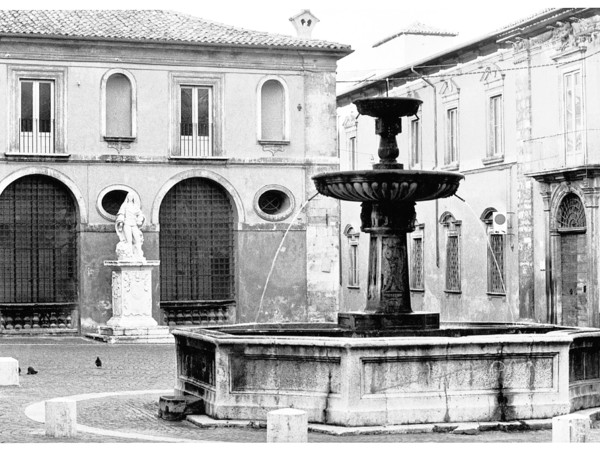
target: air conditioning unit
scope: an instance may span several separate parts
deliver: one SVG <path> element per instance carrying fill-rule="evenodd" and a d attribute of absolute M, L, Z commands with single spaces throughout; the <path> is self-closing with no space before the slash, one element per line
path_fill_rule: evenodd
<path fill-rule="evenodd" d="M 507 216 L 505 213 L 493 212 L 492 215 L 492 227 L 491 234 L 507 234 Z"/>

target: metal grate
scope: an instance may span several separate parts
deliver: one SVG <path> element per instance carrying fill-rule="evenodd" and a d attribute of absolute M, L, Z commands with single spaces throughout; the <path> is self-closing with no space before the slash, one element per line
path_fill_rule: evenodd
<path fill-rule="evenodd" d="M 423 239 L 420 237 L 412 239 L 412 252 L 411 285 L 411 289 L 424 289 L 423 256 Z"/>
<path fill-rule="evenodd" d="M 447 238 L 446 265 L 446 290 L 456 292 L 461 290 L 460 264 L 459 255 L 459 237 L 456 235 L 449 235 Z"/>
<path fill-rule="evenodd" d="M 31 305 L 52 303 L 62 305 L 75 303 L 77 298 L 76 243 L 76 212 L 73 201 L 67 189 L 59 182 L 49 177 L 41 176 L 26 176 L 11 184 L 0 197 L 0 307 Z"/>
<path fill-rule="evenodd" d="M 498 234 L 489 234 L 490 242 L 490 246 L 488 246 L 488 293 L 505 294 L 504 279 L 504 235 Z"/>
<path fill-rule="evenodd" d="M 569 194 L 564 197 L 561 203 L 558 211 L 557 224 L 559 228 L 584 228 L 586 225 L 585 210 L 581 201 L 577 195 L 573 194 Z"/>
<path fill-rule="evenodd" d="M 176 303 L 187 302 L 191 303 L 210 300 L 227 300 L 233 298 L 233 213 L 231 203 L 221 187 L 214 181 L 198 178 L 181 181 L 169 191 L 162 202 L 160 210 L 161 306 L 168 307 Z"/>

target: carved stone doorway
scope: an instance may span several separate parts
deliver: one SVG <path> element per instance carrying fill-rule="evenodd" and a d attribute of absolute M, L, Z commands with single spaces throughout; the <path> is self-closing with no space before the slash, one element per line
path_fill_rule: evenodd
<path fill-rule="evenodd" d="M 560 293 L 560 301 L 559 320 L 560 324 L 570 326 L 589 326 L 588 301 L 588 282 L 589 272 L 588 249 L 586 231 L 585 209 L 579 197 L 574 194 L 568 194 L 563 199 L 557 212 L 557 222 L 560 239 L 560 266 L 561 276 L 559 289 Z"/>

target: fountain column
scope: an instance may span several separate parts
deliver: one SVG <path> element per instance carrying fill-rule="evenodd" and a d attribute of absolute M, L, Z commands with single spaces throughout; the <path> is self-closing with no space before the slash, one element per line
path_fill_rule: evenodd
<path fill-rule="evenodd" d="M 388 314 L 412 312 L 410 296 L 407 245 L 406 233 L 414 231 L 414 224 L 416 219 L 415 206 L 414 202 L 395 204 L 381 202 L 373 203 L 363 202 L 361 206 L 361 231 L 370 234 L 369 265 L 367 300 L 365 311 Z"/>

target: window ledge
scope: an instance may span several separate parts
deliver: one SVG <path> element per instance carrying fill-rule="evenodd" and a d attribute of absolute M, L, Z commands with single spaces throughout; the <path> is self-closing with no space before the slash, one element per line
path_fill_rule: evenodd
<path fill-rule="evenodd" d="M 498 155 L 494 156 L 488 157 L 482 159 L 482 163 L 485 165 L 490 165 L 504 162 L 504 155 Z"/>
<path fill-rule="evenodd" d="M 261 145 L 290 145 L 290 141 L 288 140 L 263 140 L 259 139 L 258 142 Z"/>
<path fill-rule="evenodd" d="M 5 157 L 33 157 L 37 158 L 41 157 L 56 158 L 67 158 L 72 155 L 68 153 L 41 153 L 19 152 L 5 152 Z"/>
<path fill-rule="evenodd" d="M 460 290 L 444 290 L 445 293 L 450 294 L 462 294 L 462 291 Z"/>
<path fill-rule="evenodd" d="M 133 136 L 103 136 L 103 139 L 108 142 L 134 142 L 137 138 Z"/>
<path fill-rule="evenodd" d="M 504 293 L 491 292 L 487 292 L 488 297 L 490 297 L 490 299 L 495 297 L 502 298 L 506 298 L 506 294 Z"/>
<path fill-rule="evenodd" d="M 454 163 L 449 164 L 441 167 L 441 170 L 448 171 L 455 171 L 459 169 L 459 165 L 458 162 L 454 162 Z"/>
<path fill-rule="evenodd" d="M 225 162 L 229 160 L 231 158 L 224 156 L 187 156 L 175 155 L 171 155 L 170 154 L 169 159 L 180 160 L 202 160 L 221 161 Z"/>
<path fill-rule="evenodd" d="M 353 290 L 360 290 L 360 286 L 354 286 L 348 285 L 347 288 Z"/>
<path fill-rule="evenodd" d="M 410 288 L 410 291 L 413 292 L 420 293 L 424 293 L 425 291 L 425 289 L 423 288 Z"/>

